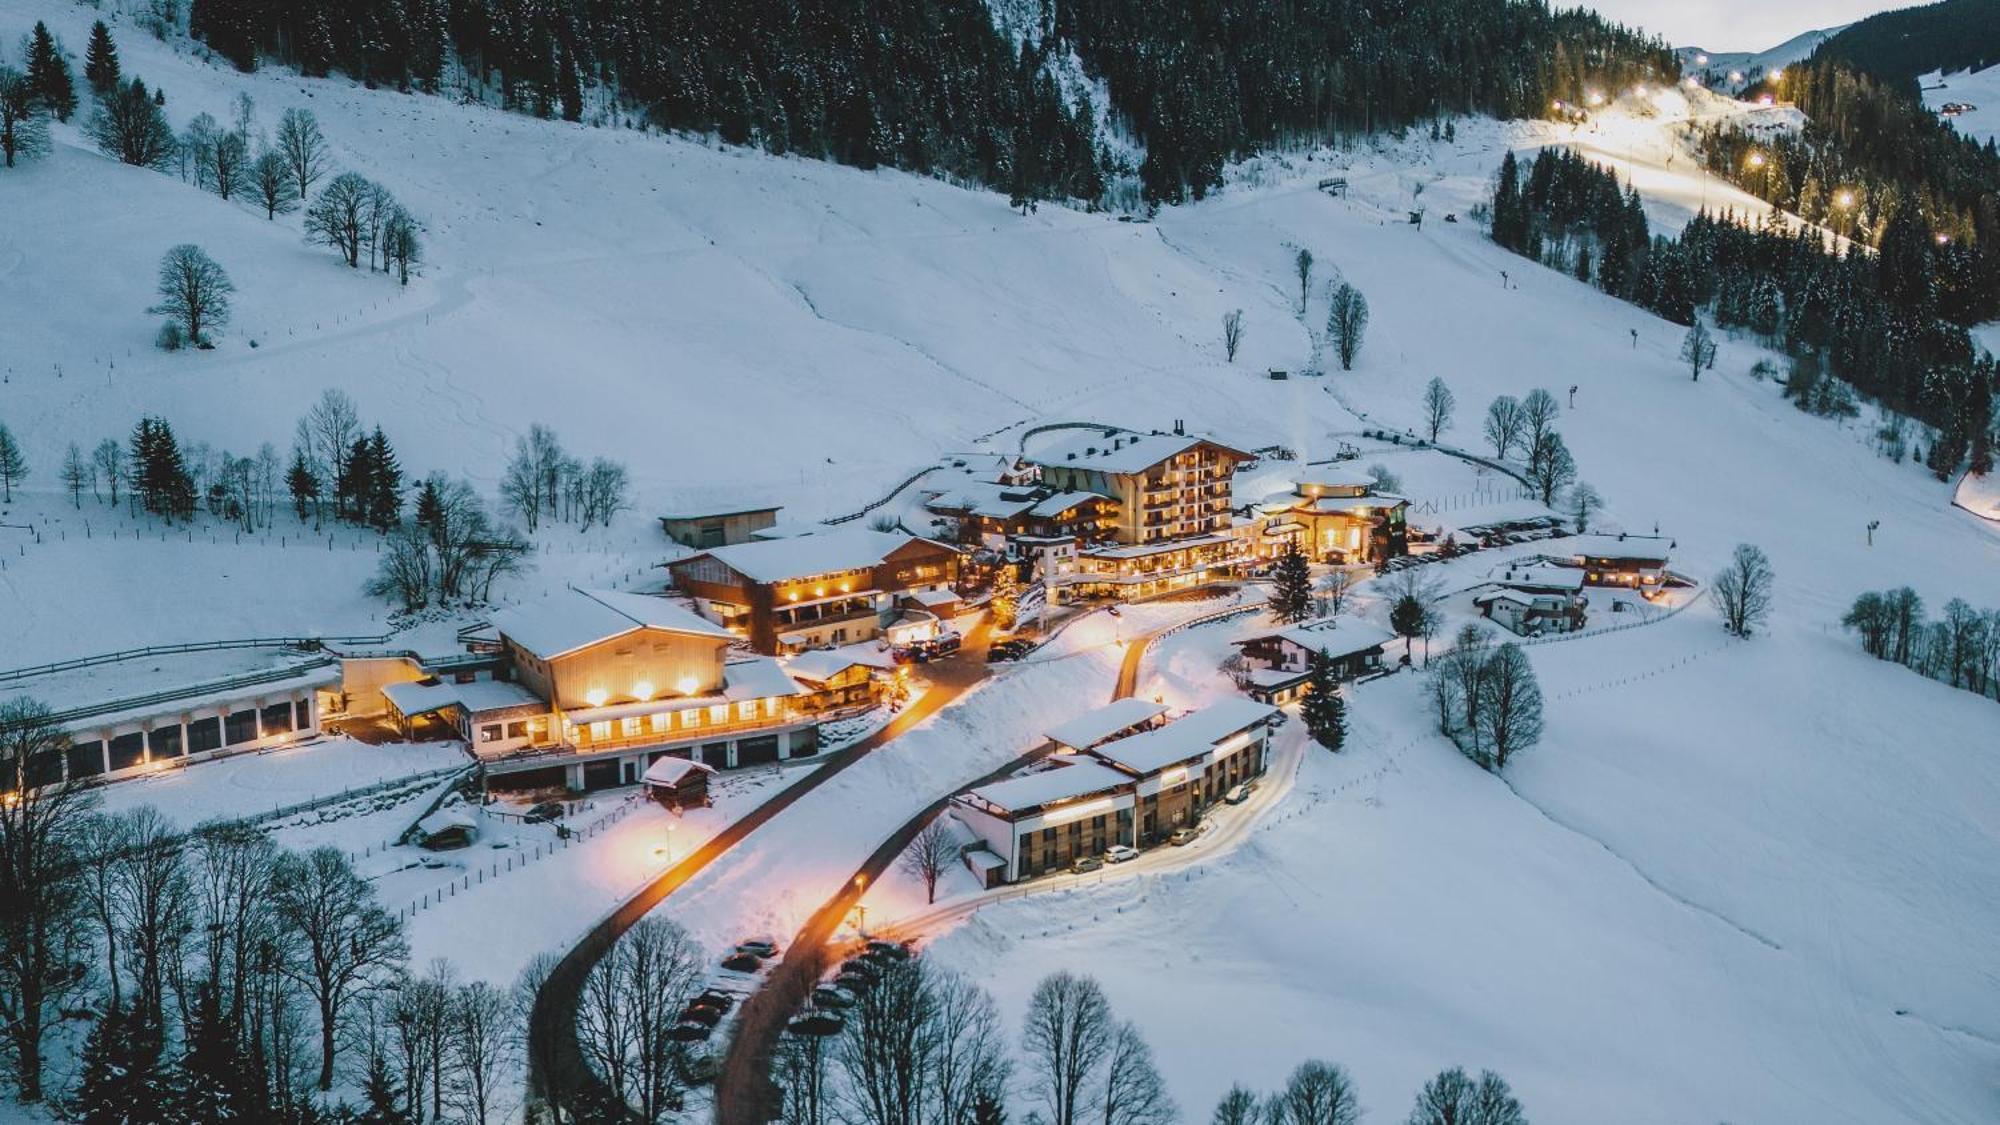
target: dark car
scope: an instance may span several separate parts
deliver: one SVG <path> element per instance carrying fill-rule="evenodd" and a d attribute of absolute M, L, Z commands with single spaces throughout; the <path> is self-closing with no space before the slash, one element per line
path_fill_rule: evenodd
<path fill-rule="evenodd" d="M 736 1002 L 736 996 L 720 989 L 710 988 L 697 995 L 691 1003 L 706 1007 L 710 1007 L 725 1012 L 732 1008 Z"/>
<path fill-rule="evenodd" d="M 766 959 L 773 957 L 777 954 L 778 948 L 775 943 L 767 939 L 754 939 L 741 942 L 736 946 L 736 952 L 749 954 Z"/>
<path fill-rule="evenodd" d="M 787 1029 L 791 1034 L 813 1037 L 827 1037 L 837 1034 L 843 1029 L 844 1021 L 837 1013 L 821 1011 L 804 1014 L 796 1017 L 788 1022 Z"/>
<path fill-rule="evenodd" d="M 858 957 L 846 961 L 841 968 L 842 975 L 851 974 L 858 974 L 867 978 L 872 983 L 880 980 L 884 970 L 881 965 L 863 958 Z"/>
<path fill-rule="evenodd" d="M 717 1009 L 695 1005 L 689 1005 L 680 1016 L 681 1022 L 699 1023 L 712 1027 L 720 1023 L 724 1014 Z"/>
<path fill-rule="evenodd" d="M 831 985 L 824 985 L 815 989 L 812 994 L 813 1004 L 824 1009 L 842 1009 L 850 1007 L 856 1002 L 857 998 L 853 993 L 844 988 Z"/>
<path fill-rule="evenodd" d="M 723 968 L 731 971 L 743 973 L 755 973 L 762 967 L 762 960 L 753 955 L 742 953 L 735 953 L 721 962 Z"/>
<path fill-rule="evenodd" d="M 903 943 L 878 939 L 869 941 L 867 945 L 868 952 L 875 954 L 881 954 L 898 961 L 908 960 L 913 954 L 909 946 Z"/>
<path fill-rule="evenodd" d="M 876 978 L 868 976 L 855 972 L 843 972 L 834 978 L 832 984 L 837 987 L 858 995 L 871 989 L 876 982 Z"/>
<path fill-rule="evenodd" d="M 707 1040 L 713 1034 L 713 1028 L 707 1025 L 698 1023 L 680 1023 L 666 1032 L 667 1039 L 679 1042 L 699 1042 Z"/>
<path fill-rule="evenodd" d="M 565 805 L 559 801 L 548 801 L 534 805 L 524 815 L 523 820 L 528 823 L 544 823 L 559 819 L 565 815 Z"/>
<path fill-rule="evenodd" d="M 1024 639 L 1012 638 L 993 643 L 988 649 L 987 658 L 989 662 L 1011 661 L 1020 659 L 1034 651 L 1035 645 Z"/>

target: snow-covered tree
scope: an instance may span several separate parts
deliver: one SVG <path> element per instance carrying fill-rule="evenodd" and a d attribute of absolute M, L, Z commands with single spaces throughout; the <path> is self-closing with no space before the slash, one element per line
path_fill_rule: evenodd
<path fill-rule="evenodd" d="M 1708 329 L 1698 318 L 1685 336 L 1680 351 L 1680 358 L 1689 364 L 1692 380 L 1697 381 L 1702 370 L 1712 368 L 1717 352 L 1717 345 Z"/>
<path fill-rule="evenodd" d="M 46 155 L 49 150 L 50 140 L 44 111 L 28 78 L 17 70 L 0 64 L 0 160 L 6 168 L 14 168 L 18 160 Z"/>

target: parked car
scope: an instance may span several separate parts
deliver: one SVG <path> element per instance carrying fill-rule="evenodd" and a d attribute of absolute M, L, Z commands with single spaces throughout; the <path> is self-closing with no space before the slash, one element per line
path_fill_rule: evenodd
<path fill-rule="evenodd" d="M 825 1011 L 816 1011 L 796 1016 L 788 1022 L 787 1029 L 791 1034 L 804 1036 L 825 1038 L 837 1034 L 843 1029 L 844 1021 L 837 1013 Z"/>
<path fill-rule="evenodd" d="M 871 984 L 879 981 L 883 973 L 882 968 L 878 965 L 860 958 L 854 958 L 845 962 L 841 968 L 841 975 L 858 975 L 868 980 Z"/>
<path fill-rule="evenodd" d="M 814 1004 L 823 1009 L 843 1009 L 851 1007 L 858 999 L 855 994 L 842 987 L 831 985 L 823 985 L 813 990 L 812 999 Z"/>
<path fill-rule="evenodd" d="M 989 647 L 986 659 L 990 662 L 1011 661 L 1021 659 L 1033 651 L 1035 646 L 1031 642 L 1018 638 L 1013 638 L 994 643 Z"/>
<path fill-rule="evenodd" d="M 736 947 L 736 952 L 749 954 L 760 958 L 767 959 L 775 956 L 779 950 L 775 943 L 767 939 L 753 939 L 740 942 Z"/>
<path fill-rule="evenodd" d="M 1078 856 L 1069 867 L 1071 871 L 1079 874 L 1086 873 L 1100 869 L 1103 865 L 1103 860 L 1098 856 L 1092 855 Z"/>
<path fill-rule="evenodd" d="M 834 978 L 832 984 L 836 987 L 857 995 L 870 990 L 876 982 L 876 978 L 864 975 L 857 972 L 843 971 Z"/>
<path fill-rule="evenodd" d="M 707 1040 L 712 1035 L 713 1029 L 706 1025 L 698 1023 L 679 1023 L 666 1033 L 668 1039 L 680 1042 L 699 1042 Z"/>
<path fill-rule="evenodd" d="M 879 953 L 897 961 L 908 960 L 914 953 L 906 943 L 877 939 L 867 942 L 867 948 L 870 953 Z"/>
<path fill-rule="evenodd" d="M 1231 805 L 1239 805 L 1247 801 L 1251 792 L 1250 786 L 1242 783 L 1231 788 L 1224 796 L 1224 801 Z"/>
<path fill-rule="evenodd" d="M 544 823 L 559 819 L 565 815 L 565 805 L 560 801 L 546 801 L 533 806 L 525 813 L 523 818 L 526 823 Z"/>
<path fill-rule="evenodd" d="M 720 1023 L 723 1017 L 724 1013 L 714 1008 L 690 1005 L 681 1013 L 680 1022 L 689 1023 L 698 1023 L 712 1027 Z"/>
<path fill-rule="evenodd" d="M 742 953 L 736 953 L 723 960 L 721 964 L 724 969 L 741 973 L 757 973 L 762 965 L 762 960 L 753 955 Z"/>
<path fill-rule="evenodd" d="M 1138 857 L 1140 853 L 1134 848 L 1123 844 L 1112 846 L 1106 850 L 1103 857 L 1106 862 L 1115 864 L 1124 862 Z"/>
<path fill-rule="evenodd" d="M 1184 846 L 1194 840 L 1198 834 L 1198 830 L 1191 826 L 1184 826 L 1174 830 L 1168 837 L 1168 843 L 1173 846 Z"/>
<path fill-rule="evenodd" d="M 692 1002 L 705 1007 L 711 1007 L 726 1012 L 736 1004 L 737 997 L 733 994 L 723 990 L 714 988 L 709 988 L 698 994 Z"/>

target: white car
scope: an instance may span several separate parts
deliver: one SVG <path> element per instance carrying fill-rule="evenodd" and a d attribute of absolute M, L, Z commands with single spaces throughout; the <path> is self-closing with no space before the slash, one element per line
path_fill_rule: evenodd
<path fill-rule="evenodd" d="M 1115 845 L 1105 850 L 1104 859 L 1110 863 L 1121 863 L 1136 858 L 1139 854 L 1138 850 L 1126 845 Z"/>

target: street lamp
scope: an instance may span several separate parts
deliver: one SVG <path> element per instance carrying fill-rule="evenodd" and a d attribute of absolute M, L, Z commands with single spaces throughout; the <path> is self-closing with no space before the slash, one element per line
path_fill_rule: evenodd
<path fill-rule="evenodd" d="M 865 921 L 866 909 L 865 904 L 861 900 L 861 895 L 865 893 L 868 877 L 864 874 L 858 874 L 855 878 L 854 883 L 857 893 L 857 899 L 855 909 L 857 914 L 856 929 L 857 934 L 865 936 Z"/>

